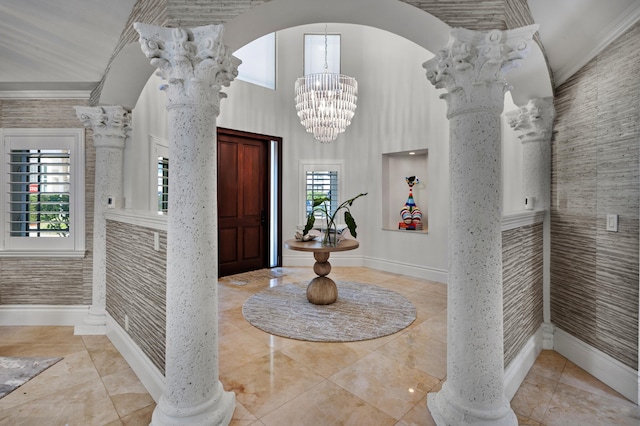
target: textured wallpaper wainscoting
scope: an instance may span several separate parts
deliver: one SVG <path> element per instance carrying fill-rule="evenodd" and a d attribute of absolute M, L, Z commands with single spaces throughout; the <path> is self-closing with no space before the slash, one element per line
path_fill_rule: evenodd
<path fill-rule="evenodd" d="M 640 110 L 640 24 L 636 24 L 576 74 L 559 87 L 555 101 L 556 119 L 552 148 L 551 255 L 551 320 L 557 327 L 634 369 L 638 369 L 638 335 L 639 227 L 640 191 L 639 178 Z M 619 232 L 605 231 L 607 214 L 619 214 Z"/>
<path fill-rule="evenodd" d="M 84 258 L 65 259 L 61 258 L 0 258 L 0 304 L 28 304 L 61 305 L 92 304 L 92 261 L 95 152 L 93 145 L 92 132 L 85 130 L 85 242 L 86 254 Z M 86 106 L 87 101 L 79 99 L 1 99 L 0 104 L 0 128 L 83 128 L 82 124 L 76 116 L 74 106 Z"/>
<path fill-rule="evenodd" d="M 164 374 L 165 356 L 166 288 L 166 232 L 140 226 L 108 220 L 107 225 L 107 286 L 106 309 L 113 319 L 125 330 L 157 368 Z M 154 250 L 154 232 L 158 232 L 160 240 L 159 251 Z M 125 323 L 125 314 L 128 318 L 128 331 Z"/>
<path fill-rule="evenodd" d="M 528 339 L 536 333 L 543 321 L 543 225 L 539 223 L 502 232 L 503 255 L 503 264 L 504 354 L 504 362 L 505 368 L 521 350 Z"/>

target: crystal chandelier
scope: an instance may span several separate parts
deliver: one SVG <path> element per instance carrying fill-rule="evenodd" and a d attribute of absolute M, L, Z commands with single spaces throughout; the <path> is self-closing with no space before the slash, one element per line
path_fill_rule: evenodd
<path fill-rule="evenodd" d="M 349 76 L 328 72 L 327 51 L 327 33 L 325 28 L 324 72 L 306 75 L 297 79 L 295 85 L 295 97 L 297 114 L 306 131 L 313 134 L 314 138 L 323 143 L 328 143 L 336 139 L 339 133 L 343 133 L 350 124 L 355 112 L 357 99 L 357 81 Z"/>

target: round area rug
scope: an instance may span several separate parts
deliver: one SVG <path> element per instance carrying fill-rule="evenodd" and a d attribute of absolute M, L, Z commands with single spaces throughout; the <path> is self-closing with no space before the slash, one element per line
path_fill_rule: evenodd
<path fill-rule="evenodd" d="M 271 334 L 305 341 L 342 342 L 372 339 L 392 334 L 409 326 L 416 319 L 416 309 L 408 299 L 393 291 L 373 285 L 350 282 L 337 281 L 338 298 L 335 303 L 328 305 L 316 305 L 309 302 L 306 296 L 307 283 L 284 284 L 269 288 L 253 295 L 245 303 L 242 310 L 244 317 L 254 326 Z"/>

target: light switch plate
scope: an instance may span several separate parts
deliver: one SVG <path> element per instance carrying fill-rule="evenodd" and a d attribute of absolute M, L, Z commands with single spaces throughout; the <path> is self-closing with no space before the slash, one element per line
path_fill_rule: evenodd
<path fill-rule="evenodd" d="M 607 214 L 607 218 L 606 229 L 607 231 L 616 232 L 618 231 L 618 215 L 616 214 Z"/>

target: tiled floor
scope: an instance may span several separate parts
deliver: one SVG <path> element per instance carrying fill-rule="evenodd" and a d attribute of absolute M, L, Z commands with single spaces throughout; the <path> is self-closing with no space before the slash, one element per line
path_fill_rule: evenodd
<path fill-rule="evenodd" d="M 270 285 L 308 280 L 314 275 L 310 268 L 285 268 L 285 277 L 269 280 L 253 281 L 243 285 L 221 283 L 219 287 L 220 307 L 220 379 L 226 389 L 236 392 L 237 407 L 231 425 L 319 425 L 434 425 L 426 406 L 427 393 L 438 389 L 446 374 L 446 289 L 444 285 L 363 268 L 333 268 L 333 279 L 366 282 L 393 289 L 407 296 L 417 308 L 418 319 L 402 332 L 375 340 L 347 343 L 321 343 L 303 342 L 269 335 L 246 323 L 241 312 L 242 303 L 252 294 Z M 72 327 L 0 327 L 0 356 L 65 356 L 63 360 L 0 401 L 0 425 L 147 425 L 155 405 L 126 363 L 105 336 L 74 336 Z M 543 351 L 511 403 L 521 425 L 640 425 L 640 412 L 636 406 L 553 351 Z"/>

